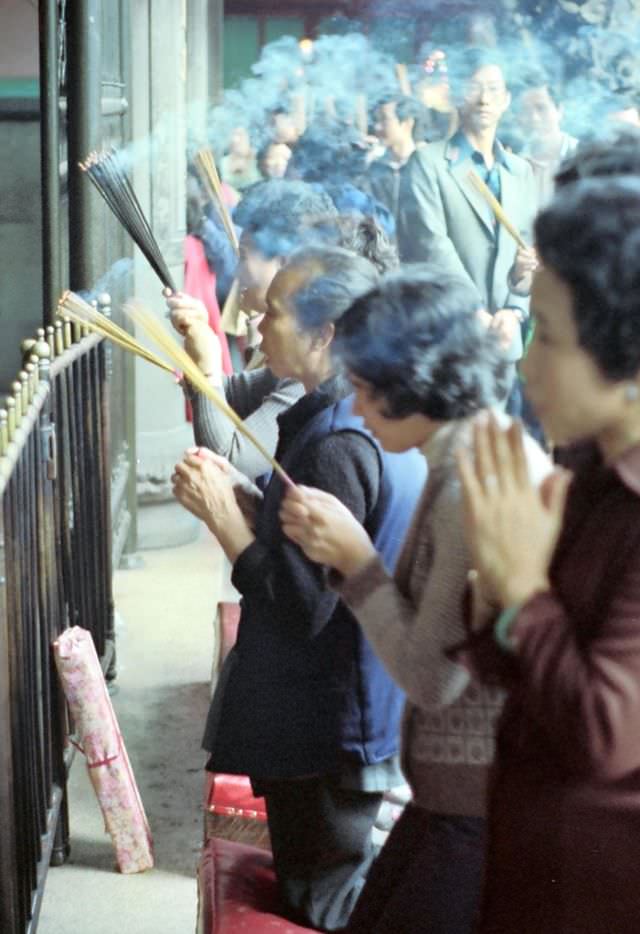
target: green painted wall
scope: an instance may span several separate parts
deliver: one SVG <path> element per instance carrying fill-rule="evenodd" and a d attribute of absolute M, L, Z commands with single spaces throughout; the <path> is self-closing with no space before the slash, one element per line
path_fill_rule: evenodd
<path fill-rule="evenodd" d="M 259 18 L 255 16 L 227 15 L 224 21 L 224 88 L 236 87 L 243 79 L 251 76 L 251 67 L 260 58 L 261 42 L 261 24 Z M 292 36 L 297 39 L 304 37 L 304 25 L 302 17 L 268 17 L 263 20 L 263 40 L 265 44 L 276 40 L 284 36 Z"/>
<path fill-rule="evenodd" d="M 38 78 L 0 78 L 0 98 L 33 98 L 39 96 L 39 83 Z"/>
<path fill-rule="evenodd" d="M 259 28 L 257 18 L 245 16 L 226 16 L 224 24 L 224 88 L 230 88 L 236 86 L 244 78 L 248 77 L 252 66 L 259 56 Z"/>
<path fill-rule="evenodd" d="M 265 44 L 274 41 L 284 36 L 292 36 L 297 39 L 303 38 L 304 34 L 304 24 L 302 19 L 297 17 L 271 17 L 265 21 Z"/>

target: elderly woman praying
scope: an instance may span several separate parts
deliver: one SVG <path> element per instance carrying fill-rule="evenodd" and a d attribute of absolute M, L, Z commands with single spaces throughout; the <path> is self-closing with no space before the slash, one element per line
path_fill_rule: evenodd
<path fill-rule="evenodd" d="M 174 491 L 180 501 L 209 525 L 233 566 L 232 581 L 243 597 L 237 643 L 226 661 L 211 707 L 204 740 L 211 770 L 250 775 L 255 791 L 265 795 L 275 868 L 287 914 L 298 922 L 329 931 L 344 928 L 375 854 L 371 832 L 384 791 L 402 782 L 397 762 L 399 722 L 403 698 L 344 602 L 328 587 L 326 568 L 309 558 L 283 534 L 277 514 L 287 487 L 279 475 L 266 476 L 250 517 L 241 509 L 237 476 L 222 457 L 189 455 L 175 470 Z M 367 260 L 338 248 L 317 248 L 295 253 L 271 283 L 260 328 L 266 363 L 277 378 L 295 378 L 305 389 L 303 397 L 279 417 L 277 457 L 294 483 L 319 487 L 334 495 L 368 529 L 385 565 L 392 569 L 426 476 L 425 460 L 417 451 L 389 458 L 352 411 L 351 386 L 336 370 L 332 349 L 338 319 L 359 295 L 377 286 L 378 273 Z"/>

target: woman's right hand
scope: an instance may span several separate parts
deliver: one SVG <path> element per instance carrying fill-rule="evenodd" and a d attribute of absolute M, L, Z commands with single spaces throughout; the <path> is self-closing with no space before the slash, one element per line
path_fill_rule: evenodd
<path fill-rule="evenodd" d="M 171 322 L 177 332 L 184 337 L 190 328 L 197 324 L 208 324 L 208 313 L 203 302 L 191 296 L 181 292 L 176 292 L 165 296 Z"/>
<path fill-rule="evenodd" d="M 281 506 L 280 515 L 284 533 L 298 545 L 312 561 L 332 567 L 346 577 L 353 575 L 366 566 L 377 553 L 366 531 L 343 503 L 331 494 L 310 487 L 296 486 L 288 491 Z"/>
<path fill-rule="evenodd" d="M 207 310 L 201 301 L 183 293 L 179 292 L 170 295 L 167 300 L 172 325 L 184 338 L 184 349 L 204 374 L 213 379 L 219 385 L 222 381 L 222 353 L 220 343 L 215 332 L 209 327 Z"/>

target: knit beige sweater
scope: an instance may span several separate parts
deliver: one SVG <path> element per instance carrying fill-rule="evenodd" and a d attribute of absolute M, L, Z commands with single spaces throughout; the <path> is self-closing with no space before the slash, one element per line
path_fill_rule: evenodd
<path fill-rule="evenodd" d="M 446 659 L 445 650 L 465 637 L 463 603 L 471 561 L 463 537 L 461 494 L 453 452 L 461 445 L 469 445 L 471 435 L 470 422 L 452 422 L 440 428 L 423 449 L 429 463 L 429 477 L 392 579 L 378 559 L 340 585 L 340 593 L 362 626 L 370 642 L 392 676 L 407 694 L 403 725 L 402 764 L 416 804 L 435 813 L 485 816 L 487 772 L 494 755 L 495 724 L 501 709 L 503 693 L 471 680 L 467 670 Z M 539 480 L 550 469 L 547 458 L 534 442 L 527 440 L 527 452 L 532 476 Z"/>

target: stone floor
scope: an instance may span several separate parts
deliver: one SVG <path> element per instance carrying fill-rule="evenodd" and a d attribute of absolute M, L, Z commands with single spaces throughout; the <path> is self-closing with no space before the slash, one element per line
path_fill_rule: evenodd
<path fill-rule="evenodd" d="M 66 865 L 49 871 L 37 934 L 181 934 L 195 931 L 197 902 L 195 872 L 203 828 L 202 801 L 204 755 L 199 746 L 209 697 L 209 681 L 213 651 L 213 614 L 219 591 L 222 564 L 220 549 L 204 529 L 192 544 L 143 553 L 143 569 L 117 572 L 114 586 L 120 621 L 117 633 L 118 657 L 117 689 L 113 701 L 155 840 L 156 868 L 142 875 L 124 876 L 114 871 L 113 852 L 81 756 L 77 754 L 72 770 L 70 786 L 71 858 Z"/>

